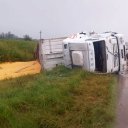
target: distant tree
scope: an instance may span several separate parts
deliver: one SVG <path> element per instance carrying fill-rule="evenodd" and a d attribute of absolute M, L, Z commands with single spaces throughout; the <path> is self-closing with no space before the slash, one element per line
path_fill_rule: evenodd
<path fill-rule="evenodd" d="M 10 32 L 6 33 L 1 33 L 0 35 L 0 39 L 18 39 L 18 36 L 15 35 Z"/>
<path fill-rule="evenodd" d="M 1 33 L 0 35 L 0 39 L 4 39 L 5 35 L 4 37 L 4 33 Z"/>
<path fill-rule="evenodd" d="M 24 40 L 32 41 L 31 40 L 33 39 L 28 35 L 24 35 Z"/>
<path fill-rule="evenodd" d="M 14 34 L 13 35 L 10 31 L 6 33 L 1 32 L 3 33 L 0 33 L 0 39 L 16 39 L 23 40 L 27 40 L 31 41 L 33 39 L 28 35 L 27 34 L 25 35 L 21 38 Z"/>

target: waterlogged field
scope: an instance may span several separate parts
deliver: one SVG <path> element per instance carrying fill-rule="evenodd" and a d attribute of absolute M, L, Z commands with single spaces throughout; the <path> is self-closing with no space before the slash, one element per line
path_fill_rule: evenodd
<path fill-rule="evenodd" d="M 111 128 L 113 124 L 115 115 L 115 88 L 116 90 L 115 81 L 115 77 L 112 75 L 99 75 L 93 74 L 83 71 L 79 69 L 70 70 L 63 67 L 59 67 L 49 72 L 44 72 L 40 74 L 36 75 L 32 75 L 19 78 L 2 81 L 0 81 L 0 127 L 3 128 Z"/>
<path fill-rule="evenodd" d="M 32 41 L 16 40 L 9 40 L 5 39 L 7 40 L 0 40 L 0 62 L 7 62 L 22 61 L 29 61 L 34 60 L 33 54 L 34 56 L 34 50 L 36 47 L 36 42 Z"/>

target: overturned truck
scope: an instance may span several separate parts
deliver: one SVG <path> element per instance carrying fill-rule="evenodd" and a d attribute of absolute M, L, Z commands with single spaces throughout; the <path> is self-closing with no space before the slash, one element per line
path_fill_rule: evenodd
<path fill-rule="evenodd" d="M 110 73 L 117 72 L 121 72 L 125 71 L 127 67 L 126 60 L 126 45 L 122 34 L 118 34 L 113 32 L 106 32 L 102 34 L 96 34 L 88 35 L 85 33 L 79 33 L 69 38 L 58 39 L 59 41 L 59 47 L 58 44 L 54 41 L 50 40 L 50 43 L 46 44 L 41 42 L 40 45 L 41 49 L 40 50 L 42 54 L 44 50 L 45 51 L 47 45 L 47 49 L 51 49 L 54 48 L 54 50 L 49 52 L 47 55 L 42 55 L 45 58 L 40 58 L 42 61 L 43 68 L 47 70 L 47 69 L 51 69 L 56 66 L 62 64 L 69 68 L 80 67 L 84 69 L 85 70 L 92 72 Z M 51 56 L 53 56 L 48 58 L 49 54 Z M 56 50 L 59 49 L 59 51 Z"/>

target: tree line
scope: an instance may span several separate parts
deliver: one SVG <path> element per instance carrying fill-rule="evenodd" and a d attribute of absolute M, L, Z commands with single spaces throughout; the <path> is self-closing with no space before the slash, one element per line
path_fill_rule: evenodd
<path fill-rule="evenodd" d="M 3 33 L 4 32 L 0 33 L 0 39 L 21 39 L 28 40 L 32 40 L 32 38 L 28 35 L 27 34 L 23 36 L 23 38 L 17 36 L 17 35 L 10 33 L 12 32 Z"/>

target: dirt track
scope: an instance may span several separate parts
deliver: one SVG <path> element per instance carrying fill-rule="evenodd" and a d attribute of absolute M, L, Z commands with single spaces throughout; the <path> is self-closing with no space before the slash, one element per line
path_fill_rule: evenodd
<path fill-rule="evenodd" d="M 6 79 L 9 78 L 13 78 L 25 75 L 31 74 L 35 74 L 40 72 L 41 68 L 40 64 L 36 61 L 30 61 L 28 62 L 21 62 L 7 63 L 0 64 L 0 80 Z"/>

